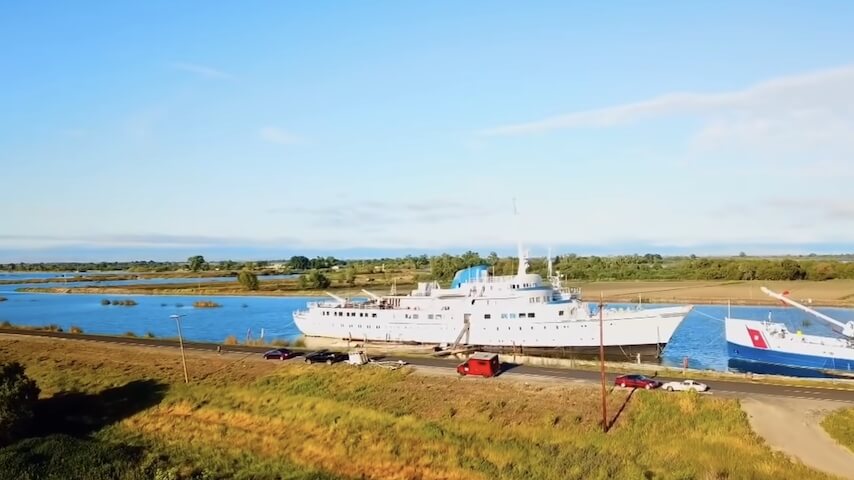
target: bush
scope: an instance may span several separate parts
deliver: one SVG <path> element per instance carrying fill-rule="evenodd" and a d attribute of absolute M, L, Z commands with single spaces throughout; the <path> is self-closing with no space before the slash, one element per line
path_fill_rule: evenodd
<path fill-rule="evenodd" d="M 8 321 L 2 321 L 4 322 L 0 323 L 0 327 L 5 328 L 13 328 L 13 325 Z"/>
<path fill-rule="evenodd" d="M 154 338 L 156 337 L 154 333 L 150 331 L 148 331 L 145 336 L 147 337 L 145 338 Z"/>
<path fill-rule="evenodd" d="M 0 445 L 9 443 L 26 434 L 30 428 L 33 418 L 33 410 L 39 395 L 40 391 L 35 382 L 26 376 L 24 368 L 20 363 L 14 362 L 0 365 Z"/>
<path fill-rule="evenodd" d="M 221 307 L 221 305 L 215 302 L 211 301 L 197 301 L 193 303 L 193 307 L 198 308 L 216 308 Z"/>
<path fill-rule="evenodd" d="M 51 435 L 46 437 L 27 439 L 0 450 L 0 478 L 25 480 L 30 479 L 51 479 L 82 478 L 94 480 L 119 479 L 153 479 L 158 470 L 165 468 L 165 460 L 160 458 L 146 458 L 143 450 L 137 447 L 107 443 L 91 439 L 79 439 L 65 435 Z"/>
<path fill-rule="evenodd" d="M 100 301 L 101 305 L 110 305 L 111 303 L 112 302 L 108 299 L 103 299 Z"/>
<path fill-rule="evenodd" d="M 225 339 L 224 344 L 227 345 L 235 345 L 239 344 L 237 339 L 234 335 L 230 335 Z"/>
<path fill-rule="evenodd" d="M 131 331 L 126 331 L 128 332 L 123 333 L 123 336 L 128 337 L 136 337 L 136 335 L 135 333 Z"/>
<path fill-rule="evenodd" d="M 251 290 L 258 290 L 259 286 L 259 282 L 257 277 L 252 271 L 244 270 L 239 273 L 238 278 L 238 282 L 242 285 L 244 289 Z"/>
<path fill-rule="evenodd" d="M 75 334 L 82 334 L 83 332 L 82 328 L 81 328 L 77 326 L 71 326 L 70 329 L 70 333 Z"/>

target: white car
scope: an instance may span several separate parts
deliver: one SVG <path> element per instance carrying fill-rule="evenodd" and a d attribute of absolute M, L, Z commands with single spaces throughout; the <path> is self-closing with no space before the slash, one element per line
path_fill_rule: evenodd
<path fill-rule="evenodd" d="M 691 380 L 685 380 L 681 382 L 666 382 L 660 388 L 669 391 L 683 391 L 694 390 L 699 392 L 703 392 L 709 389 L 708 385 Z"/>

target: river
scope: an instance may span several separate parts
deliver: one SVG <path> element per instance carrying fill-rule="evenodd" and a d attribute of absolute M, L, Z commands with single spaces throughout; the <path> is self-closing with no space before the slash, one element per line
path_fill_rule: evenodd
<path fill-rule="evenodd" d="M 317 300 L 313 297 L 280 297 L 101 295 L 22 293 L 14 290 L 28 285 L 0 285 L 0 295 L 8 299 L 0 304 L 0 322 L 8 321 L 14 324 L 38 326 L 55 324 L 68 331 L 72 325 L 82 328 L 85 333 L 121 335 L 129 331 L 140 337 L 150 333 L 158 337 L 177 337 L 175 322 L 169 317 L 176 314 L 185 315 L 182 319 L 182 334 L 189 340 L 220 342 L 232 335 L 243 341 L 248 337 L 258 339 L 262 334 L 265 340 L 293 340 L 301 334 L 292 322 L 292 311 L 305 308 L 307 302 Z M 697 305 L 680 326 L 663 352 L 663 364 L 679 366 L 686 356 L 692 368 L 727 370 L 728 362 L 723 322 L 728 307 L 717 305 Z M 767 318 L 770 311 L 774 321 L 786 323 L 790 329 L 820 335 L 833 335 L 828 325 L 795 308 L 760 306 L 732 306 L 733 317 L 762 320 Z M 818 310 L 844 322 L 854 319 L 854 309 L 820 308 Z M 135 306 L 101 306 L 101 299 L 132 298 L 139 304 Z M 147 279 L 115 282 L 103 282 L 99 284 L 163 283 L 177 280 L 193 282 L 197 279 Z M 55 278 L 56 274 L 0 274 L 0 279 L 10 278 Z M 198 300 L 212 300 L 223 306 L 217 308 L 195 308 L 191 305 Z M 37 284 L 41 287 L 91 285 L 96 283 L 58 282 L 54 284 Z M 646 309 L 660 305 L 645 305 Z M 629 305 L 611 304 L 616 307 Z"/>

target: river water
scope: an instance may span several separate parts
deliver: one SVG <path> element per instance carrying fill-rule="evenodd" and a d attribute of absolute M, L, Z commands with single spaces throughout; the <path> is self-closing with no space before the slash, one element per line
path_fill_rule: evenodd
<path fill-rule="evenodd" d="M 185 315 L 181 322 L 183 336 L 190 340 L 220 342 L 232 334 L 239 339 L 257 338 L 291 340 L 301 335 L 292 320 L 292 311 L 305 308 L 307 302 L 318 300 L 313 297 L 280 297 L 101 295 L 18 293 L 14 290 L 28 285 L 0 285 L 0 295 L 8 299 L 0 304 L 0 322 L 8 321 L 14 324 L 39 326 L 55 324 L 68 331 L 72 325 L 82 328 L 85 333 L 108 334 L 122 334 L 128 332 L 141 336 L 151 333 L 158 337 L 177 337 L 176 325 L 169 315 Z M 697 305 L 679 327 L 663 353 L 663 364 L 679 366 L 686 356 L 692 368 L 727 370 L 728 364 L 723 319 L 727 312 L 727 306 L 711 305 Z M 795 308 L 760 306 L 732 306 L 732 317 L 761 320 L 767 319 L 770 312 L 774 321 L 786 323 L 790 329 L 820 335 L 832 335 L 831 329 L 823 322 Z M 194 282 L 198 279 L 148 279 L 112 282 L 58 283 L 32 285 L 41 287 L 143 283 Z M 843 322 L 854 320 L 854 309 L 817 308 L 822 312 Z M 116 299 L 133 297 L 139 305 L 133 307 L 100 305 L 103 298 Z M 0 279 L 55 278 L 56 274 L 0 274 Z M 198 300 L 212 300 L 220 304 L 221 308 L 195 308 L 191 305 Z M 631 306 L 622 304 L 609 304 L 615 307 Z M 664 305 L 643 305 L 647 308 Z M 222 276 L 223 281 L 235 279 Z M 258 279 L 276 278 L 272 276 Z"/>

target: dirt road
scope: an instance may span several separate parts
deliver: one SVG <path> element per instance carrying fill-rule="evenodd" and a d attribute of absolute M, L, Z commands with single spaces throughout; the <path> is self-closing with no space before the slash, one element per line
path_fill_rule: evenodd
<path fill-rule="evenodd" d="M 779 450 L 813 468 L 848 479 L 854 480 L 854 454 L 831 438 L 820 425 L 822 418 L 830 411 L 851 405 L 828 400 L 815 400 L 769 396 L 752 396 L 741 400 L 742 407 L 748 415 L 750 424 L 754 431 L 765 439 L 772 449 Z"/>

